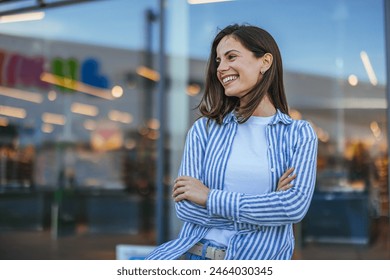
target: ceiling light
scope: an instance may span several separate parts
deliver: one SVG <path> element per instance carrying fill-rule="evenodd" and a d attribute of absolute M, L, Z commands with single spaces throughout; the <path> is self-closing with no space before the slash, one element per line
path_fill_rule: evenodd
<path fill-rule="evenodd" d="M 47 123 L 43 123 L 41 127 L 41 131 L 45 133 L 52 133 L 54 130 L 54 126 L 51 124 Z"/>
<path fill-rule="evenodd" d="M 358 77 L 355 75 L 352 74 L 348 77 L 348 81 L 351 86 L 356 86 L 358 83 Z"/>
<path fill-rule="evenodd" d="M 112 96 L 116 98 L 118 98 L 122 96 L 123 94 L 123 89 L 122 87 L 117 85 L 118 86 L 114 86 L 111 91 L 112 92 Z"/>
<path fill-rule="evenodd" d="M 129 113 L 116 110 L 111 110 L 108 114 L 108 118 L 113 121 L 122 122 L 120 123 L 130 124 L 133 120 L 133 116 L 130 114 Z"/>
<path fill-rule="evenodd" d="M 360 54 L 361 58 L 368 76 L 370 81 L 372 85 L 376 86 L 378 83 L 378 81 L 373 68 L 371 64 L 370 60 L 367 53 L 364 51 L 363 50 Z"/>
<path fill-rule="evenodd" d="M 136 69 L 137 74 L 143 77 L 151 80 L 156 82 L 160 80 L 160 74 L 156 71 L 150 68 L 143 66 L 141 66 Z"/>
<path fill-rule="evenodd" d="M 4 106 L 0 105 L 0 115 L 24 119 L 25 118 L 27 114 L 25 109 L 21 108 L 8 106 Z"/>
<path fill-rule="evenodd" d="M 76 102 L 71 105 L 71 111 L 74 113 L 90 116 L 94 116 L 98 115 L 99 111 L 97 107 L 92 105 L 83 104 L 81 103 Z"/>
<path fill-rule="evenodd" d="M 195 83 L 194 83 L 187 85 L 187 94 L 191 96 L 194 96 L 200 93 L 201 89 L 200 85 Z"/>
<path fill-rule="evenodd" d="M 50 90 L 48 93 L 48 99 L 51 101 L 55 101 L 57 98 L 57 94 L 54 90 Z"/>
<path fill-rule="evenodd" d="M 25 21 L 32 21 L 41 20 L 45 17 L 45 13 L 43 12 L 30 12 L 28 13 L 24 13 L 9 15 L 5 15 L 0 17 L 0 23 L 9 23 Z"/>
<path fill-rule="evenodd" d="M 66 117 L 64 115 L 51 113 L 43 113 L 41 118 L 44 123 L 60 125 L 65 125 L 66 121 Z"/>
<path fill-rule="evenodd" d="M 42 94 L 26 91 L 0 86 L 0 95 L 9 97 L 30 102 L 37 103 L 42 103 L 43 99 Z"/>

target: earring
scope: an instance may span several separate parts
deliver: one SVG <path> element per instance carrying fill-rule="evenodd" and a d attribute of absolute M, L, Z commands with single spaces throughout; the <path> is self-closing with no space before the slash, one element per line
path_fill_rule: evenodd
<path fill-rule="evenodd" d="M 261 69 L 260 72 L 263 76 L 265 72 L 265 70 Z"/>

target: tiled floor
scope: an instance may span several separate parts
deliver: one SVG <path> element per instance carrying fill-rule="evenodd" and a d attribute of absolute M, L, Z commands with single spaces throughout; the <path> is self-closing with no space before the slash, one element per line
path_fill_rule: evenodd
<path fill-rule="evenodd" d="M 148 245 L 153 243 L 154 238 L 153 234 L 120 234 L 112 235 L 79 233 L 52 239 L 49 231 L 22 232 L 20 231 L 9 231 L 7 232 L 0 232 L 0 259 L 19 260 L 17 259 L 31 260 L 35 259 L 42 260 L 51 260 L 55 259 L 66 260 L 72 259 L 79 260 L 111 260 L 116 258 L 115 248 L 117 244 L 131 244 Z M 380 229 L 369 245 L 330 244 L 318 243 L 304 243 L 301 249 L 297 248 L 294 259 L 320 259 L 341 260 L 345 259 L 354 260 L 367 259 L 365 260 L 382 259 L 390 260 L 390 229 L 388 219 L 383 219 Z"/>

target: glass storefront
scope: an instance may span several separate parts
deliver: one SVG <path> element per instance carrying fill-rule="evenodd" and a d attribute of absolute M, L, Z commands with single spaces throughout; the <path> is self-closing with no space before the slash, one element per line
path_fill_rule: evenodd
<path fill-rule="evenodd" d="M 132 235 L 150 233 L 157 242 L 176 236 L 181 225 L 175 215 L 169 192 L 179 166 L 186 132 L 197 116 L 195 108 L 204 89 L 204 75 L 211 42 L 218 29 L 232 23 L 247 23 L 261 26 L 270 32 L 278 42 L 284 62 L 286 92 L 292 117 L 311 121 L 319 137 L 318 176 L 312 205 L 297 234 L 302 242 L 328 242 L 368 244 L 372 236 L 372 225 L 379 219 L 389 216 L 387 115 L 384 4 L 382 0 L 278 1 L 237 0 L 199 4 L 195 1 L 167 0 L 164 5 L 165 25 L 160 29 L 160 0 L 135 1 L 106 0 L 81 3 L 46 9 L 43 19 L 28 22 L 0 23 L 0 212 L 0 231 L 17 230 L 50 230 L 55 237 L 83 232 L 113 234 L 122 233 Z M 160 45 L 165 44 L 165 68 L 162 72 Z M 163 91 L 160 86 L 163 78 L 165 83 Z M 163 177 L 158 177 L 159 167 Z"/>
<path fill-rule="evenodd" d="M 134 233 L 152 230 L 154 225 L 154 204 L 156 160 L 156 141 L 159 136 L 159 122 L 155 116 L 155 98 L 158 79 L 156 45 L 158 26 L 152 14 L 158 12 L 158 1 L 143 1 L 134 6 L 127 1 L 95 1 L 85 4 L 76 4 L 45 11 L 45 18 L 40 21 L 32 21 L 26 35 L 3 34 L 0 44 L 2 77 L 0 98 L 1 132 L 1 187 L 3 200 L 13 199 L 14 204 L 4 204 L 1 228 L 50 228 L 57 235 L 79 231 L 79 225 L 86 225 L 89 232 L 117 232 Z M 26 215 L 18 199 L 29 200 L 29 204 L 41 206 Z M 101 9 L 114 9 L 115 13 L 102 16 Z M 3 28 L 12 28 L 18 24 L 10 23 Z M 68 21 L 72 18 L 77 18 L 78 22 Z"/>

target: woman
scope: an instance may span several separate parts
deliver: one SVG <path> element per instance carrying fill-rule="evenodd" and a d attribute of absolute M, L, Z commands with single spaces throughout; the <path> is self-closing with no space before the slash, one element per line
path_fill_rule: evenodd
<path fill-rule="evenodd" d="M 317 147 L 317 138 L 310 124 L 305 121 L 291 119 L 288 114 L 288 107 L 284 91 L 282 62 L 278 46 L 270 34 L 261 28 L 245 25 L 231 25 L 220 31 L 213 42 L 208 64 L 205 91 L 199 107 L 202 117 L 196 121 L 188 133 L 180 171 L 173 187 L 173 196 L 178 217 L 185 222 L 178 239 L 163 244 L 154 250 L 146 259 L 292 259 L 294 246 L 293 224 L 301 221 L 309 208 L 315 184 Z"/>

